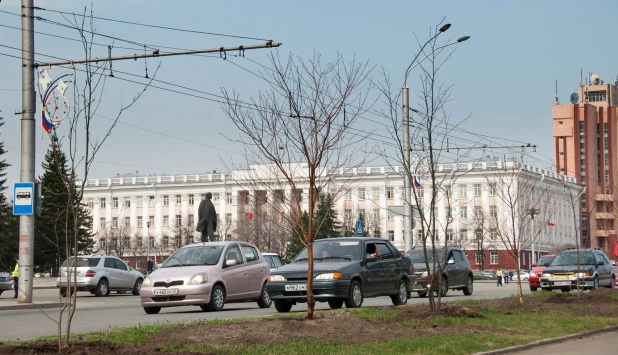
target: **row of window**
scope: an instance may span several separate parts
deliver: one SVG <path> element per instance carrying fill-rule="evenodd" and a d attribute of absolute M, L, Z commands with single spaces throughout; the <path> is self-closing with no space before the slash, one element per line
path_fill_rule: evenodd
<path fill-rule="evenodd" d="M 184 224 L 182 215 L 175 215 L 175 222 L 174 226 L 179 227 L 183 225 L 191 226 L 195 226 L 195 218 L 193 214 L 189 214 Z M 162 226 L 165 227 L 170 227 L 170 219 L 168 215 L 163 215 Z M 112 217 L 111 224 L 111 228 L 119 228 L 119 217 Z M 140 228 L 144 226 L 143 220 L 143 216 L 137 216 L 137 223 L 136 227 Z M 154 227 L 154 216 L 148 216 L 147 227 Z M 106 218 L 100 218 L 100 228 L 105 230 L 107 223 Z M 129 227 L 131 224 L 130 217 L 124 217 L 124 222 L 123 226 Z M 226 224 L 230 223 L 232 218 L 232 214 L 227 212 L 226 217 Z"/>
<path fill-rule="evenodd" d="M 113 197 L 111 203 L 112 208 L 119 208 L 122 200 L 124 208 L 127 208 L 131 207 L 131 198 L 125 198 Z M 155 207 L 155 195 L 151 195 L 147 197 L 147 203 L 148 207 Z M 141 195 L 136 198 L 136 207 L 144 207 L 144 199 Z M 195 194 L 188 194 L 188 205 L 195 205 Z M 163 195 L 163 206 L 169 206 L 170 202 L 170 195 Z M 221 198 L 221 193 L 213 193 L 213 202 L 219 202 Z M 101 208 L 106 208 L 107 201 L 106 198 L 100 198 L 99 204 Z M 176 204 L 182 204 L 182 195 L 178 194 L 174 196 Z M 225 193 L 227 203 L 232 203 L 232 193 Z M 94 199 L 88 199 L 87 203 L 91 210 L 94 206 Z M 206 194 L 201 194 L 200 196 L 201 200 L 206 199 Z"/>
<path fill-rule="evenodd" d="M 493 241 L 498 241 L 498 234 L 496 229 L 492 229 L 488 231 L 481 229 L 474 229 L 474 241 L 481 243 L 488 240 Z M 445 235 L 447 242 L 451 242 L 455 241 L 456 236 L 452 229 L 447 229 Z M 460 229 L 459 232 L 459 241 L 468 241 L 468 229 Z M 423 239 L 423 230 L 417 230 L 417 237 L 419 241 Z M 437 241 L 439 234 L 438 230 L 434 230 L 433 235 L 435 241 Z"/>
<path fill-rule="evenodd" d="M 489 213 L 486 217 L 493 218 L 497 218 L 498 213 L 496 205 L 489 205 Z M 459 218 L 468 218 L 468 206 L 459 206 Z M 474 218 L 483 218 L 484 215 L 481 206 L 474 206 Z M 352 210 L 350 209 L 344 209 L 344 221 L 350 221 L 353 217 Z M 380 221 L 380 209 L 372 209 L 372 221 Z M 453 207 L 446 207 L 446 218 L 450 219 L 454 218 L 453 215 Z M 361 215 L 365 221 L 369 215 L 366 210 L 360 210 L 359 219 Z M 388 213 L 388 219 L 390 220 L 394 218 L 396 214 Z M 434 210 L 434 216 L 438 216 L 438 210 L 436 207 Z"/>
<path fill-rule="evenodd" d="M 474 197 L 479 197 L 482 193 L 482 184 L 473 184 Z M 464 184 L 459 185 L 459 196 L 467 196 L 468 185 Z M 394 187 L 386 187 L 386 199 L 394 199 Z M 358 198 L 362 200 L 366 199 L 366 192 L 367 192 L 365 188 L 358 188 Z M 379 188 L 372 188 L 371 193 L 372 199 L 379 199 L 380 195 Z M 444 194 L 448 197 L 452 197 L 452 189 L 451 185 L 445 185 L 443 191 L 444 189 Z M 496 192 L 495 185 L 489 183 L 488 190 L 490 196 L 495 196 Z M 424 190 L 421 186 L 421 188 L 417 190 L 418 197 L 424 197 Z M 345 200 L 352 200 L 352 191 L 348 191 L 345 196 Z"/>

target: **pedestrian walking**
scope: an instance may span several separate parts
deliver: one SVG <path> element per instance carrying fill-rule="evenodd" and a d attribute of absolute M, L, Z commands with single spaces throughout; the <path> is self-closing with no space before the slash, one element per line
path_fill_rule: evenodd
<path fill-rule="evenodd" d="M 147 273 L 148 275 L 152 273 L 154 270 L 154 262 L 152 257 L 149 257 L 148 261 L 147 262 Z"/>
<path fill-rule="evenodd" d="M 514 272 L 512 270 L 510 271 L 509 272 L 509 281 L 513 281 Z"/>
<path fill-rule="evenodd" d="M 497 287 L 499 286 L 502 287 L 502 271 L 499 267 L 496 271 Z"/>
<path fill-rule="evenodd" d="M 15 294 L 14 298 L 18 298 L 18 290 L 19 270 L 19 254 L 15 252 L 14 256 L 16 263 L 15 267 L 10 277 L 14 282 L 14 286 Z"/>
<path fill-rule="evenodd" d="M 508 276 L 508 271 L 505 269 L 503 269 L 503 272 L 504 284 L 508 284 L 509 279 Z"/>

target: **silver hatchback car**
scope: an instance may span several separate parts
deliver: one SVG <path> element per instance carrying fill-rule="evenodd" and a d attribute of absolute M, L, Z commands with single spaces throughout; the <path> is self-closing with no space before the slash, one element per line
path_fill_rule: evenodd
<path fill-rule="evenodd" d="M 77 291 L 88 291 L 98 297 L 106 296 L 112 291 L 123 293 L 130 291 L 135 295 L 139 295 L 144 277 L 142 273 L 129 267 L 126 263 L 117 257 L 111 256 L 92 255 L 86 256 L 71 257 L 62 264 L 58 274 L 57 285 L 62 296 L 66 296 L 70 294 L 67 289 L 68 285 L 68 266 L 76 266 L 76 281 Z"/>
<path fill-rule="evenodd" d="M 236 302 L 257 301 L 259 307 L 266 308 L 271 306 L 271 301 L 265 287 L 269 273 L 269 267 L 259 249 L 248 242 L 212 242 L 198 243 L 185 246 L 178 250 L 159 268 L 144 280 L 140 294 L 141 304 L 147 314 L 157 314 L 163 307 L 186 306 L 192 305 L 200 306 L 202 310 L 217 311 L 222 310 L 226 302 Z"/>

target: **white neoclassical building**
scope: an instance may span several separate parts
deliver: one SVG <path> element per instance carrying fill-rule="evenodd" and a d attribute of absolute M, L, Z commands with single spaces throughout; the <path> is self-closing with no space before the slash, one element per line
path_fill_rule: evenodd
<path fill-rule="evenodd" d="M 262 165 L 252 165 L 249 169 L 222 173 L 217 172 L 195 175 L 123 176 L 88 180 L 83 198 L 92 216 L 95 241 L 102 251 L 111 238 L 122 238 L 114 243 L 137 243 L 144 251 L 161 244 L 165 246 L 182 233 L 180 228 L 187 225 L 195 229 L 199 203 L 208 191 L 213 194 L 213 202 L 220 218 L 218 227 L 221 239 L 233 237 L 234 225 L 241 219 L 246 219 L 251 209 L 253 196 L 272 195 L 273 191 L 250 191 L 242 181 L 249 174 L 263 171 Z M 579 220 L 580 210 L 573 211 L 569 200 L 578 195 L 581 188 L 573 178 L 514 162 L 489 161 L 438 165 L 441 187 L 434 207 L 439 224 L 446 227 L 436 231 L 437 244 L 460 240 L 473 266 L 479 263 L 479 255 L 475 254 L 475 241 L 474 212 L 480 209 L 491 219 L 507 212 L 495 191 L 496 185 L 491 179 L 537 179 L 538 186 L 555 192 L 544 208 L 551 210 L 553 228 L 543 230 L 536 244 L 537 251 L 546 252 L 554 245 L 573 242 L 574 221 Z M 403 205 L 403 168 L 388 166 L 365 167 L 324 172 L 334 175 L 334 182 L 347 181 L 353 175 L 355 183 L 335 200 L 335 207 L 342 222 L 356 221 L 362 213 L 369 234 L 389 239 L 400 249 L 404 249 L 403 217 L 397 213 Z M 486 268 L 507 265 L 504 245 L 490 240 L 482 256 Z M 431 194 L 424 187 L 417 191 L 428 206 Z M 305 188 L 299 197 L 303 211 L 307 209 Z M 530 255 L 523 255 L 522 266 L 530 265 Z M 303 186 L 303 175 L 299 173 L 299 187 Z M 416 240 L 420 231 L 413 232 Z M 302 170 L 303 164 L 297 166 Z"/>

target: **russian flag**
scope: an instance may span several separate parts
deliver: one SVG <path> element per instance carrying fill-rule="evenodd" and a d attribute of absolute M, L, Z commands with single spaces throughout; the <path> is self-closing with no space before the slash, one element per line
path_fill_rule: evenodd
<path fill-rule="evenodd" d="M 42 113 L 42 126 L 45 131 L 49 133 L 56 125 L 54 124 L 49 120 L 48 120 L 45 112 L 45 108 L 43 108 Z"/>

